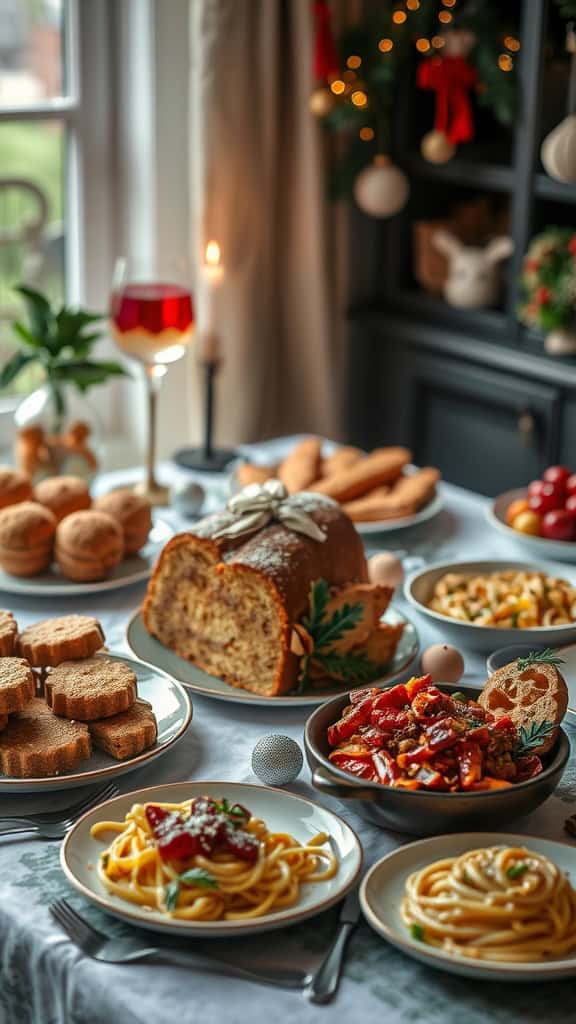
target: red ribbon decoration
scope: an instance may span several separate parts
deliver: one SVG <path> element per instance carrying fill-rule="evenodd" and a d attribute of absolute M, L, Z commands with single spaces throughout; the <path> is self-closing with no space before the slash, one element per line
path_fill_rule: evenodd
<path fill-rule="evenodd" d="M 417 83 L 419 87 L 434 90 L 437 94 L 436 99 L 435 130 L 444 133 L 453 144 L 470 141 L 474 136 L 474 128 L 470 98 L 468 92 L 478 81 L 477 71 L 463 57 L 451 56 L 436 56 L 421 63 L 417 71 Z"/>
<path fill-rule="evenodd" d="M 316 81 L 324 81 L 333 75 L 337 75 L 339 71 L 339 63 L 331 23 L 331 14 L 326 0 L 317 0 L 314 4 L 315 35 L 314 50 L 314 76 Z"/>

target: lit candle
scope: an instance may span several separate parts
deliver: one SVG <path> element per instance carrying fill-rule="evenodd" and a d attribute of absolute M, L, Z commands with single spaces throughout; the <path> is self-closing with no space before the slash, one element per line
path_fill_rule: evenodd
<path fill-rule="evenodd" d="M 215 363 L 219 358 L 219 346 L 215 328 L 215 313 L 217 292 L 224 278 L 224 269 L 221 259 L 220 247 L 217 241 L 211 240 L 206 245 L 204 262 L 202 268 L 202 274 L 204 286 L 204 314 L 202 328 L 202 356 L 205 362 Z"/>

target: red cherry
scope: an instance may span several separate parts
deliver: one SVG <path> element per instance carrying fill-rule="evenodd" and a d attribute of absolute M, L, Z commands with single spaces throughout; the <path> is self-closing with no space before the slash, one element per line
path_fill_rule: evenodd
<path fill-rule="evenodd" d="M 556 509 L 546 513 L 542 519 L 541 530 L 541 535 L 549 539 L 565 541 L 570 541 L 575 538 L 576 528 L 576 518 L 573 513 L 564 509 Z"/>
<path fill-rule="evenodd" d="M 546 513 L 559 508 L 563 503 L 564 496 L 563 492 L 558 485 L 550 483 L 544 483 L 539 493 L 534 494 L 529 497 L 528 503 L 531 510 L 540 514 Z"/>
<path fill-rule="evenodd" d="M 543 479 L 544 481 L 558 485 L 563 489 L 565 489 L 567 481 L 571 474 L 571 470 L 566 467 L 559 465 L 557 466 L 551 466 L 546 469 L 543 475 Z"/>
<path fill-rule="evenodd" d="M 568 478 L 566 482 L 566 493 L 569 495 L 576 494 L 576 473 L 572 473 Z"/>
<path fill-rule="evenodd" d="M 570 512 L 576 515 L 576 492 L 568 496 L 565 503 L 565 509 Z"/>
<path fill-rule="evenodd" d="M 545 482 L 542 480 L 534 480 L 528 485 L 527 492 L 528 498 L 534 495 L 539 494 L 544 486 Z"/>

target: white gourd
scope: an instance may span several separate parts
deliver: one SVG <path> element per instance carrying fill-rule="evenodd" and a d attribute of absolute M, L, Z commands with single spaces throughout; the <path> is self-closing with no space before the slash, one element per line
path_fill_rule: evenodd
<path fill-rule="evenodd" d="M 549 176 L 561 182 L 576 183 L 576 114 L 570 114 L 560 124 L 555 127 L 543 141 L 540 154 L 542 163 Z"/>

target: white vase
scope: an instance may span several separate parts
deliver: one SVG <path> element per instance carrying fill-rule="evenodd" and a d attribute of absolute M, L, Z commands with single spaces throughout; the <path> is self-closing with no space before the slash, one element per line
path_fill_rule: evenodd
<path fill-rule="evenodd" d="M 563 329 L 557 329 L 550 332 L 546 335 L 544 346 L 546 352 L 552 355 L 565 355 L 576 354 L 576 332 Z"/>

